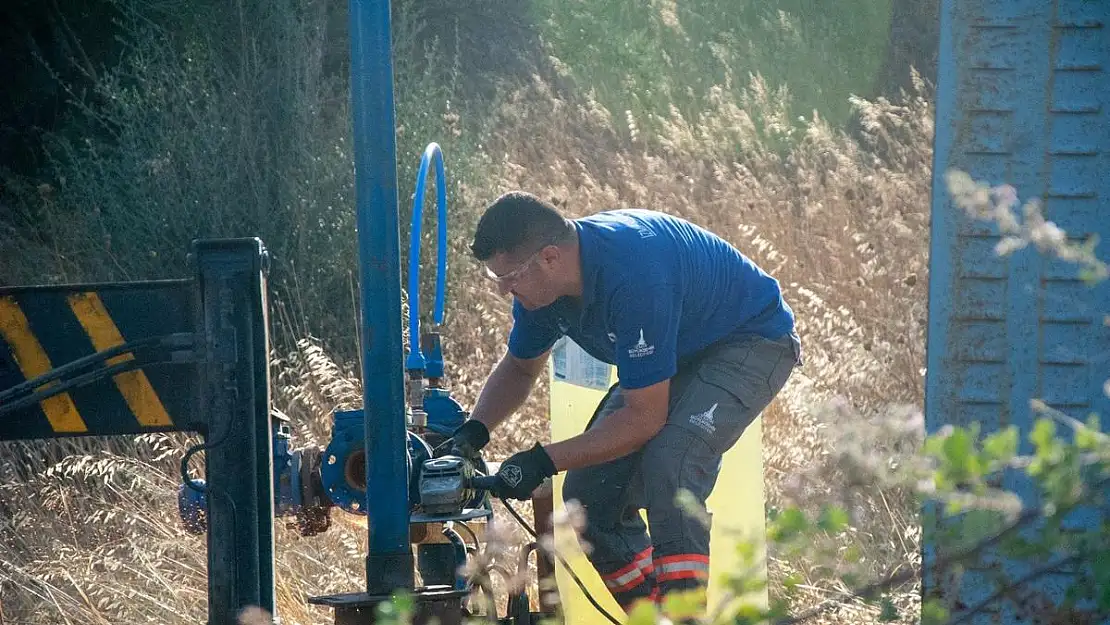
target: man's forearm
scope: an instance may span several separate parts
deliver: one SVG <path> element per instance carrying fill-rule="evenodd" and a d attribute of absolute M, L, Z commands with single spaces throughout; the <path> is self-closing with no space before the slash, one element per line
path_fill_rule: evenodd
<path fill-rule="evenodd" d="M 512 363 L 510 356 L 505 355 L 497 364 L 487 380 L 471 412 L 471 417 L 483 423 L 491 431 L 521 406 L 526 400 L 537 377 Z"/>
<path fill-rule="evenodd" d="M 637 450 L 654 437 L 665 422 L 657 424 L 646 423 L 642 415 L 631 407 L 625 406 L 608 415 L 599 423 L 582 434 L 544 447 L 559 472 L 595 465 L 622 457 Z"/>

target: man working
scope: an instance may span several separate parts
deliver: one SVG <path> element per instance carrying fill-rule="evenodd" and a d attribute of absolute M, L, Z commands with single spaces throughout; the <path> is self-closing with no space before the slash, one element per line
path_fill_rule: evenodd
<path fill-rule="evenodd" d="M 802 358 L 792 311 L 782 298 L 779 284 L 723 239 L 686 221 L 660 213 L 643 210 L 619 210 L 568 221 L 549 204 L 527 193 L 506 193 L 490 205 L 478 223 L 471 249 L 501 292 L 513 294 L 513 324 L 506 353 L 490 375 L 466 423 L 452 436 L 455 453 L 468 455 L 487 445 L 491 431 L 521 406 L 545 366 L 551 347 L 565 334 L 597 359 L 616 365 L 619 381 L 605 396 L 583 434 L 545 446 L 538 444 L 507 459 L 498 470 L 501 496 L 527 500 L 544 479 L 565 470 L 564 501 L 578 500 L 587 515 L 582 539 L 591 546 L 589 558 L 618 602 L 627 610 L 635 600 L 658 597 L 674 590 L 705 587 L 709 566 L 709 529 L 676 506 L 677 491 L 689 490 L 703 507 L 715 484 L 722 457 L 783 386 Z M 638 511 L 646 508 L 651 537 Z"/>

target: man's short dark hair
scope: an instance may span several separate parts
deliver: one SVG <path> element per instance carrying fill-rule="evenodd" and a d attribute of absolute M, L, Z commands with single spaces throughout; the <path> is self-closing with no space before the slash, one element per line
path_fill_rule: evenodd
<path fill-rule="evenodd" d="M 527 192 L 513 191 L 502 195 L 489 205 L 477 224 L 471 250 L 477 260 L 484 261 L 498 254 L 538 250 L 546 245 L 564 243 L 574 236 L 574 226 L 551 204 Z"/>

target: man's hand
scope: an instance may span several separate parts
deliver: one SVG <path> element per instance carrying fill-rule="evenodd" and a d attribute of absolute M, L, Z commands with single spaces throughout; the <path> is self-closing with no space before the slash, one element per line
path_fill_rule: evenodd
<path fill-rule="evenodd" d="M 490 441 L 490 434 L 488 428 L 481 422 L 474 419 L 469 419 L 456 429 L 449 440 L 444 442 L 438 449 L 447 449 L 449 454 L 472 459 Z"/>
<path fill-rule="evenodd" d="M 493 494 L 501 497 L 522 500 L 531 498 L 532 493 L 547 478 L 553 476 L 557 471 L 555 465 L 542 446 L 537 442 L 532 449 L 516 453 L 502 463 L 496 475 L 499 480 L 498 487 Z"/>

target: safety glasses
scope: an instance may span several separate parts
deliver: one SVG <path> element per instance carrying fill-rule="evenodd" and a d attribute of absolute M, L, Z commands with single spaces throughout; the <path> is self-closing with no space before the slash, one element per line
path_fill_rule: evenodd
<path fill-rule="evenodd" d="M 538 250 L 518 266 L 512 270 L 502 275 L 495 274 L 487 265 L 483 265 L 486 277 L 501 286 L 507 288 L 516 283 L 519 279 L 535 261 L 546 246 L 546 245 Z"/>

